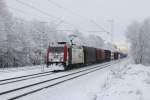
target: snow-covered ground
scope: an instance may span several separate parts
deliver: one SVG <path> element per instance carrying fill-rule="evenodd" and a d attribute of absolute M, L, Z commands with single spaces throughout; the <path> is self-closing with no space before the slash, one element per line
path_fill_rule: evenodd
<path fill-rule="evenodd" d="M 71 73 L 72 73 L 83 70 L 96 67 L 97 66 L 102 66 L 103 68 L 103 65 L 108 65 L 109 63 L 113 63 L 115 61 L 109 62 L 108 62 L 100 64 L 88 66 L 89 67 L 78 68 L 80 69 L 74 69 L 69 71 L 56 73 L 51 73 L 53 72 L 45 73 L 48 75 L 42 75 L 41 77 L 37 76 L 35 78 L 27 77 L 27 81 L 26 78 L 21 78 L 21 81 L 15 82 L 7 81 L 12 83 L 7 84 L 3 84 L 4 83 L 8 83 L 6 82 L 2 82 L 4 81 L 0 82 L 1 83 L 3 83 L 1 84 L 0 85 L 0 100 L 5 100 L 9 98 L 11 98 L 15 96 L 22 95 L 20 94 L 26 93 L 30 91 L 32 91 L 38 88 L 48 86 L 48 85 L 56 82 L 57 81 L 61 81 L 59 80 L 58 80 L 50 82 L 46 82 L 42 84 L 34 86 L 34 87 L 32 86 L 31 88 L 27 88 L 23 90 L 11 92 L 12 93 L 3 94 L 3 92 L 16 90 L 18 88 L 19 88 L 33 84 L 37 83 L 43 81 L 41 82 L 45 81 L 61 76 Z M 37 70 L 32 70 L 32 73 L 31 71 L 31 70 L 20 71 L 8 73 L 1 74 L 1 76 L 0 80 L 5 79 L 16 77 L 18 77 L 28 75 L 35 74 L 39 71 L 42 71 L 38 69 L 40 68 L 35 69 Z M 50 68 L 44 68 L 43 72 L 44 71 L 47 71 L 52 69 Z M 16 80 L 12 80 L 15 81 L 19 79 L 14 79 Z M 88 69 L 87 72 L 89 71 Z M 42 69 L 42 66 L 41 67 Z M 76 74 L 75 75 L 76 77 Z M 4 95 L 1 95 L 2 94 Z"/>
<path fill-rule="evenodd" d="M 142 65 L 135 65 L 130 63 L 132 62 L 128 59 L 125 59 L 125 60 L 119 63 L 109 67 L 81 77 L 73 80 L 51 88 L 46 89 L 31 95 L 26 96 L 28 97 L 19 98 L 22 100 L 35 100 L 33 99 L 40 100 L 121 100 L 119 99 L 126 100 L 150 100 L 150 68 Z"/>
<path fill-rule="evenodd" d="M 100 70 L 81 77 L 68 81 L 53 87 L 45 89 L 30 95 L 24 97 L 18 99 L 22 100 L 121 100 L 119 99 L 126 100 L 150 100 L 150 68 L 149 66 L 137 65 L 133 64 L 130 59 L 125 59 L 120 62 L 109 67 Z M 1 74 L 1 75 L 6 77 L 7 76 L 18 72 L 11 72 L 13 73 L 9 73 Z M 41 71 L 41 69 L 37 69 L 32 72 L 39 72 Z M 25 73 L 26 72 L 30 72 L 31 75 L 31 71 L 27 70 L 29 71 L 22 71 Z M 0 78 L 4 78 L 2 77 L 0 77 Z"/>
<path fill-rule="evenodd" d="M 23 100 L 41 100 L 96 100 L 97 94 L 98 96 L 100 92 L 101 94 L 101 89 L 107 82 L 107 80 L 110 74 L 111 70 L 116 68 L 117 69 L 120 65 L 124 65 L 123 66 L 129 63 L 129 61 L 130 60 L 126 59 L 117 64 L 116 64 L 106 68 L 100 70 L 89 74 L 81 77 L 79 78 L 74 79 L 74 80 L 63 83 L 54 87 L 48 88 L 44 90 L 38 92 L 27 96 L 19 99 Z"/>
<path fill-rule="evenodd" d="M 97 92 L 96 94 L 96 98 L 95 100 L 129 100 L 150 100 L 150 66 L 145 66 L 138 64 L 140 65 L 130 64 L 120 65 L 122 64 L 118 65 L 119 69 L 114 69 L 109 72 L 109 76 L 106 80 L 105 84 L 101 87 L 100 92 Z"/>

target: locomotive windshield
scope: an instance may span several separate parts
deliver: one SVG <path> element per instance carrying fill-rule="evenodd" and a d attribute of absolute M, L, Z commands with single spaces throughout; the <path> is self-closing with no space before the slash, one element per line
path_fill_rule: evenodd
<path fill-rule="evenodd" d="M 51 50 L 49 51 L 55 53 L 53 52 L 58 53 L 59 53 L 63 52 L 64 48 L 65 47 L 52 47 L 49 49 Z"/>
<path fill-rule="evenodd" d="M 60 46 L 62 47 L 50 47 L 50 49 L 49 58 L 50 62 L 63 62 L 64 52 L 64 47 Z"/>

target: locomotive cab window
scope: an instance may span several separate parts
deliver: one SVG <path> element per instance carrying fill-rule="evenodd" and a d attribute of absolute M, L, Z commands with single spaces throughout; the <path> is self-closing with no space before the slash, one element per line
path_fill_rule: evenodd
<path fill-rule="evenodd" d="M 58 53 L 63 52 L 64 48 L 65 47 L 51 47 L 50 50 L 52 52 L 57 52 Z"/>
<path fill-rule="evenodd" d="M 50 62 L 63 62 L 64 52 L 64 47 L 51 47 L 50 49 L 49 58 Z"/>

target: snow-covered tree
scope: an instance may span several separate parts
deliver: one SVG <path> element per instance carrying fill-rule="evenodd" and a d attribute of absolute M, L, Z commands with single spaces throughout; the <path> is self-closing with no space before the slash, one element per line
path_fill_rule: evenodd
<path fill-rule="evenodd" d="M 150 60 L 149 62 L 150 56 L 150 44 L 149 46 L 150 40 L 150 20 L 148 19 L 144 20 L 142 23 L 134 22 L 132 24 L 131 23 L 127 29 L 127 39 L 129 40 L 130 44 L 130 48 L 131 54 L 136 63 L 148 64 L 149 63 L 150 65 Z"/>
<path fill-rule="evenodd" d="M 11 64 L 11 61 L 9 55 L 10 47 L 9 49 L 11 41 L 12 40 L 9 40 L 11 36 L 12 32 L 12 27 L 13 23 L 12 16 L 8 11 L 4 1 L 2 0 L 0 0 L 0 65 L 2 66 Z"/>
<path fill-rule="evenodd" d="M 113 52 L 118 51 L 117 46 L 114 44 L 112 44 L 108 42 L 107 44 L 106 42 L 103 48 L 109 50 L 111 50 Z"/>
<path fill-rule="evenodd" d="M 143 45 L 139 44 L 141 43 L 140 40 L 141 42 L 140 37 L 141 34 L 143 34 L 139 31 L 141 31 L 140 27 L 141 29 L 140 23 L 136 22 L 134 22 L 128 26 L 127 31 L 127 39 L 129 40 L 131 47 L 130 46 L 131 53 L 133 57 L 133 59 L 134 59 L 136 63 L 140 63 L 140 57 L 142 56 L 141 47 Z"/>
<path fill-rule="evenodd" d="M 149 46 L 150 40 L 150 19 L 146 19 L 146 21 L 145 19 L 141 26 L 141 33 L 143 34 L 140 34 L 140 38 L 141 42 L 140 40 L 141 44 L 140 42 L 142 54 L 140 60 L 141 63 L 146 64 L 150 64 L 150 59 L 149 61 L 150 57 L 150 44 Z"/>
<path fill-rule="evenodd" d="M 7 10 L 7 6 L 6 6 L 4 1 L 2 0 L 0 0 L 0 65 L 1 67 L 16 66 L 23 66 L 27 65 L 32 64 L 35 62 L 36 58 L 40 58 L 39 57 L 42 52 L 44 57 L 44 55 L 45 51 L 50 41 L 55 39 L 56 35 L 56 29 L 54 25 L 52 24 L 43 23 L 39 21 L 31 21 L 33 22 L 26 21 L 12 17 L 11 13 Z"/>
<path fill-rule="evenodd" d="M 104 44 L 104 40 L 99 36 L 95 35 L 90 35 L 86 36 L 82 34 L 79 30 L 74 30 L 73 33 L 73 42 L 78 45 L 91 46 L 92 47 L 99 48 L 97 47 L 102 48 L 103 48 Z M 72 38 L 71 36 L 70 38 Z"/>
<path fill-rule="evenodd" d="M 56 28 L 55 24 L 46 22 L 36 21 L 38 20 L 31 21 L 27 21 L 13 17 L 9 11 L 8 12 L 7 7 L 5 4 L 4 0 L 0 0 L 0 67 L 21 66 L 29 65 L 34 64 L 39 64 L 44 63 L 44 58 L 46 51 L 47 48 L 50 42 L 56 42 L 61 41 L 70 42 L 70 38 L 65 32 L 59 31 Z M 73 34 L 77 35 L 75 36 L 78 36 L 73 39 L 73 43 L 77 44 L 78 45 L 82 45 L 94 47 L 98 47 L 102 48 L 104 46 L 104 42 L 101 37 L 93 35 L 88 36 L 84 36 L 80 31 L 74 29 Z"/>
<path fill-rule="evenodd" d="M 88 44 L 93 47 L 102 48 L 103 48 L 104 44 L 104 40 L 99 36 L 93 35 L 89 35 L 88 38 Z"/>

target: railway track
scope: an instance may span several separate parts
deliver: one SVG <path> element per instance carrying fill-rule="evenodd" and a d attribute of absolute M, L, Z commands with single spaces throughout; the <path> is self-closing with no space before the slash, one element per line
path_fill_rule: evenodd
<path fill-rule="evenodd" d="M 12 100 L 17 99 L 30 94 L 34 93 L 43 89 L 51 87 L 62 83 L 73 79 L 77 78 L 81 76 L 86 75 L 93 72 L 97 71 L 103 68 L 105 68 L 113 64 L 111 63 L 112 64 L 107 63 L 103 63 L 105 64 L 98 65 L 94 67 L 85 69 L 84 70 L 76 71 L 77 72 L 72 72 L 68 74 L 63 75 L 53 78 L 46 79 L 42 81 L 31 83 L 33 84 L 29 84 L 17 87 L 18 88 L 13 88 L 6 90 L 0 92 L 0 96 L 1 100 L 3 99 L 5 100 L 7 99 Z M 115 63 L 117 62 L 116 60 Z"/>
<path fill-rule="evenodd" d="M 54 74 L 55 73 L 53 73 L 50 71 L 46 72 L 45 72 L 34 74 L 32 74 L 24 76 L 17 77 L 11 78 L 0 80 L 0 85 L 4 85 L 17 82 L 31 79 L 35 78 L 42 77 Z"/>

